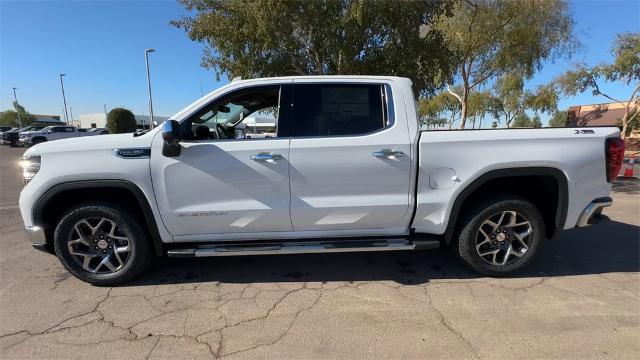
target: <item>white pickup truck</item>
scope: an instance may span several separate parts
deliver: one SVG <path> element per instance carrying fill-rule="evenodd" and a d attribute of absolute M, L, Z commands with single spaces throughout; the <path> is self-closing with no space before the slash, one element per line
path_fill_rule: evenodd
<path fill-rule="evenodd" d="M 73 137 L 98 135 L 98 133 L 89 132 L 85 129 L 81 129 L 71 126 L 48 126 L 41 129 L 22 132 L 20 133 L 18 143 L 24 146 L 33 145 L 43 142 L 71 138 Z"/>
<path fill-rule="evenodd" d="M 191 104 L 161 126 L 142 135 L 122 134 L 43 143 L 26 150 L 22 162 L 25 185 L 19 203 L 26 230 L 35 247 L 55 253 L 70 273 L 87 282 L 103 285 L 123 282 L 142 272 L 154 257 L 164 255 L 186 257 L 430 249 L 442 245 L 450 246 L 468 267 L 487 276 L 510 274 L 531 262 L 544 241 L 562 230 L 585 226 L 603 219 L 602 208 L 610 205 L 611 182 L 620 169 L 624 146 L 617 128 L 579 128 L 442 131 L 420 132 L 411 82 L 406 78 L 374 76 L 328 76 L 267 78 L 232 82 Z M 277 129 L 273 138 L 246 138 L 241 124 L 248 116 L 273 116 Z"/>

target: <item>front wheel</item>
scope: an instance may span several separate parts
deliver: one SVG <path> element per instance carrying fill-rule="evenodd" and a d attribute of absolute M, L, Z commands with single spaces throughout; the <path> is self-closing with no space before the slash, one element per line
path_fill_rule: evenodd
<path fill-rule="evenodd" d="M 483 275 L 494 276 L 509 275 L 520 270 L 529 264 L 537 254 L 545 233 L 545 224 L 539 210 L 531 202 L 517 197 L 505 195 L 479 201 L 473 210 L 468 213 L 460 227 L 455 245 L 458 255 L 469 268 Z"/>
<path fill-rule="evenodd" d="M 153 254 L 148 236 L 141 225 L 134 220 L 139 217 L 132 215 L 129 210 L 113 204 L 84 204 L 74 208 L 67 212 L 57 226 L 54 233 L 54 244 L 56 255 L 68 271 L 81 280 L 96 285 L 111 285 L 124 282 L 131 279 L 141 273 L 153 259 Z"/>

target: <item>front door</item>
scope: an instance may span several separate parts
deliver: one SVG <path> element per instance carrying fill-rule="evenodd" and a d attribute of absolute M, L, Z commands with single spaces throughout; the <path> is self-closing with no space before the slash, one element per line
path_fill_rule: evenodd
<path fill-rule="evenodd" d="M 295 80 L 294 87 L 290 153 L 291 205 L 291 217 L 295 231 L 343 230 L 345 235 L 372 235 L 406 232 L 410 218 L 411 176 L 411 149 L 406 119 L 395 121 L 391 90 L 389 85 L 365 83 L 315 83 L 311 80 Z"/>
<path fill-rule="evenodd" d="M 169 232 L 183 240 L 188 240 L 188 236 L 194 236 L 193 240 L 214 240 L 238 233 L 248 238 L 271 232 L 286 232 L 292 230 L 289 212 L 290 195 L 289 184 L 289 139 L 279 127 L 284 120 L 287 109 L 280 110 L 280 98 L 290 93 L 290 85 L 263 87 L 237 90 L 207 105 L 180 127 L 186 131 L 181 142 L 181 154 L 176 157 L 161 156 L 162 142 L 161 136 L 156 137 L 152 151 L 152 177 L 162 219 Z"/>

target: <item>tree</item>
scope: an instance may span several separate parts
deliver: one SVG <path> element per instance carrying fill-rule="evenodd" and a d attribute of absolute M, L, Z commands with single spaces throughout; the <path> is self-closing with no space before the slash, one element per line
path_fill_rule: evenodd
<path fill-rule="evenodd" d="M 561 111 L 557 111 L 554 113 L 549 121 L 549 127 L 565 127 L 567 122 L 568 112 L 565 110 Z"/>
<path fill-rule="evenodd" d="M 17 110 L 7 110 L 0 113 L 0 125 L 5 126 L 19 126 L 21 123 L 23 127 L 31 124 L 37 120 L 35 116 L 26 111 L 26 109 L 22 106 L 13 101 L 14 108 Z M 18 121 L 18 111 L 20 115 L 20 121 Z"/>
<path fill-rule="evenodd" d="M 456 73 L 462 83 L 460 92 L 449 90 L 461 103 L 460 128 L 464 128 L 466 124 L 469 96 L 473 89 L 491 79 L 510 73 L 517 72 L 527 79 L 532 77 L 535 72 L 541 68 L 544 61 L 554 60 L 563 55 L 571 53 L 577 44 L 573 32 L 574 23 L 568 12 L 568 6 L 564 0 L 462 0 L 455 3 L 452 17 L 442 16 L 435 28 L 443 33 L 446 41 L 456 54 Z"/>
<path fill-rule="evenodd" d="M 540 118 L 539 115 L 536 114 L 531 120 L 530 125 L 530 127 L 535 128 L 540 128 L 542 127 L 542 123 Z"/>
<path fill-rule="evenodd" d="M 638 109 L 640 105 L 640 33 L 624 33 L 617 36 L 611 51 L 615 57 L 613 63 L 601 63 L 590 68 L 585 64 L 577 64 L 574 69 L 567 72 L 555 79 L 560 91 L 566 95 L 571 96 L 590 90 L 594 96 L 602 96 L 612 101 L 623 105 L 625 110 L 621 121 L 623 138 L 627 136 L 629 124 L 638 116 Z M 601 90 L 602 82 L 620 82 L 626 85 L 633 84 L 629 97 L 624 99 L 615 98 Z"/>
<path fill-rule="evenodd" d="M 526 113 L 519 113 L 514 116 L 513 123 L 513 127 L 518 128 L 532 127 L 531 126 L 531 120 L 529 117 Z"/>
<path fill-rule="evenodd" d="M 126 133 L 135 132 L 137 128 L 137 123 L 134 114 L 130 111 L 126 109 L 122 108 L 114 108 L 108 113 L 107 120 L 107 130 L 111 133 L 115 134 L 120 133 Z"/>
<path fill-rule="evenodd" d="M 224 1 L 196 0 L 178 0 L 193 15 L 174 20 L 171 24 L 186 31 L 190 39 L 206 44 L 201 61 L 203 67 L 214 69 L 218 78 L 222 75 L 249 78 L 264 76 L 345 74 L 396 75 L 410 78 L 417 95 L 431 94 L 448 80 L 452 71 L 452 56 L 440 32 L 432 29 L 432 22 L 451 8 L 452 0 L 408 1 L 325 0 L 321 1 L 228 0 Z"/>
<path fill-rule="evenodd" d="M 530 94 L 525 91 L 524 86 L 524 80 L 521 76 L 511 73 L 498 78 L 493 87 L 492 111 L 494 115 L 498 120 L 504 116 L 505 127 L 510 127 L 512 122 L 517 115 L 524 113 L 529 101 Z"/>
<path fill-rule="evenodd" d="M 479 121 L 478 129 L 482 127 L 482 122 L 487 114 L 492 114 L 492 96 L 490 92 L 486 91 L 472 92 L 469 97 L 468 108 L 468 114 L 472 119 L 472 128 L 475 128 L 476 122 L 478 119 Z"/>

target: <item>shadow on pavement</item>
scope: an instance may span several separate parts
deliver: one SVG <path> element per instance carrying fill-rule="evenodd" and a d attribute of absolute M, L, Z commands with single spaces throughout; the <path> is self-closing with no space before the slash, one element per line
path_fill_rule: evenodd
<path fill-rule="evenodd" d="M 431 251 L 363 253 L 245 256 L 191 259 L 161 258 L 142 276 L 126 286 L 169 284 L 198 282 L 253 283 L 303 281 L 319 282 L 389 280 L 404 284 L 424 284 L 433 279 L 462 279 L 479 277 L 475 273 L 468 271 L 446 248 Z M 615 221 L 610 221 L 593 227 L 566 231 L 555 240 L 545 242 L 541 252 L 533 265 L 516 277 L 581 275 L 617 272 L 640 272 L 640 227 Z"/>

